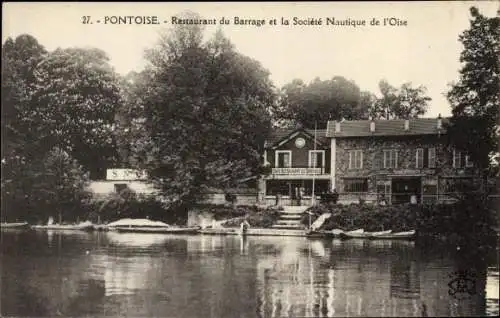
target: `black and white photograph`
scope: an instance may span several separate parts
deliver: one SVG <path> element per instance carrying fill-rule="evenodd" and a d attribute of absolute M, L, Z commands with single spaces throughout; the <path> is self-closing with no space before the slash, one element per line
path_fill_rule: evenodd
<path fill-rule="evenodd" d="M 299 2 L 2 2 L 0 317 L 170 317 L 175 318 L 292 317 L 470 317 L 499 316 L 500 204 L 500 5 L 499 1 Z"/>

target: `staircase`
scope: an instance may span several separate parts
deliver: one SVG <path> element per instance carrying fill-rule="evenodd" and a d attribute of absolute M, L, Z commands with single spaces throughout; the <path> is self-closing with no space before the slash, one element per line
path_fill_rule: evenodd
<path fill-rule="evenodd" d="M 276 223 L 271 228 L 278 229 L 290 229 L 292 230 L 303 229 L 304 227 L 300 222 L 302 215 L 310 206 L 283 206 L 283 210 L 280 212 L 280 216 Z"/>

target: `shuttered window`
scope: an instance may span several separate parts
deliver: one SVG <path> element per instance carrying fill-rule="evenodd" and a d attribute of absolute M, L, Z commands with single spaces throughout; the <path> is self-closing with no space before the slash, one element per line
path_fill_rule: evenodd
<path fill-rule="evenodd" d="M 383 164 L 384 168 L 397 168 L 398 164 L 398 154 L 397 150 L 393 149 L 389 150 L 384 150 L 383 154 L 384 154 Z"/>
<path fill-rule="evenodd" d="M 427 154 L 428 162 L 428 167 L 431 168 L 435 168 L 436 166 L 436 149 L 434 148 L 428 148 L 428 156 Z"/>

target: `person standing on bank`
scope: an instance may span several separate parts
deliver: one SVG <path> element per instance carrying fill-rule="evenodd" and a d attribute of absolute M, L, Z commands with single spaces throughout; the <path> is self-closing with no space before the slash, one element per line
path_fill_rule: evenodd
<path fill-rule="evenodd" d="M 240 232 L 241 230 L 240 234 L 242 235 L 245 235 L 246 234 L 248 229 L 250 226 L 249 222 L 248 221 L 246 216 L 245 218 L 241 224 L 240 225 Z"/>

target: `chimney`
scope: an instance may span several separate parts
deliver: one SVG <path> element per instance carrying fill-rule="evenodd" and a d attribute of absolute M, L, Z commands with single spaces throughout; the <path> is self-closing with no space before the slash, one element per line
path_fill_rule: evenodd
<path fill-rule="evenodd" d="M 337 122 L 336 120 L 335 125 L 335 132 L 338 133 L 340 132 L 340 122 Z"/>
<path fill-rule="evenodd" d="M 437 120 L 437 129 L 440 130 L 442 129 L 442 121 L 441 114 L 439 114 Z"/>
<path fill-rule="evenodd" d="M 409 131 L 410 126 L 409 125 L 409 120 L 405 120 L 404 123 L 404 129 L 405 131 Z"/>
<path fill-rule="evenodd" d="M 371 120 L 370 125 L 370 132 L 375 132 L 375 124 L 374 120 Z"/>

